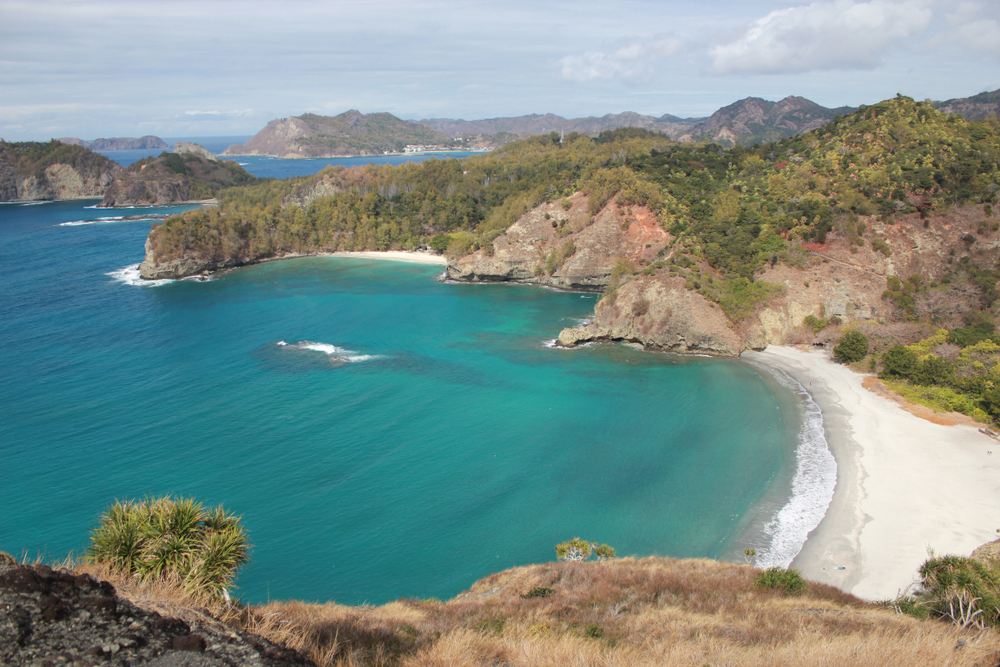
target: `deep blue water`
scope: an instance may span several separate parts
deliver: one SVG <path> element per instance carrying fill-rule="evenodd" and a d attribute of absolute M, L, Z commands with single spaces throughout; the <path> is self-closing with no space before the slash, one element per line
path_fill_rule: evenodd
<path fill-rule="evenodd" d="M 264 178 L 271 177 L 281 179 L 298 176 L 312 175 L 331 165 L 354 166 L 372 164 L 381 165 L 385 164 L 396 165 L 408 162 L 420 162 L 430 159 L 462 158 L 479 153 L 453 151 L 440 153 L 357 157 L 349 158 L 284 159 L 255 156 L 240 156 L 226 159 L 235 160 L 253 175 Z M 163 138 L 170 148 L 154 150 L 131 150 L 97 151 L 122 165 L 127 166 L 144 157 L 159 155 L 166 150 L 172 150 L 173 145 L 178 141 L 197 143 L 215 154 L 219 154 L 231 145 L 246 142 L 252 136 L 230 136 L 228 137 L 189 137 Z"/>
<path fill-rule="evenodd" d="M 109 275 L 141 260 L 148 219 L 62 226 L 106 216 L 91 200 L 30 205 L 0 205 L 0 469 L 0 550 L 57 559 L 82 550 L 100 514 L 114 499 L 174 493 L 220 504 L 242 515 L 254 545 L 251 562 L 238 579 L 246 601 L 285 598 L 378 603 L 401 597 L 451 597 L 492 571 L 554 558 L 554 544 L 576 536 L 611 544 L 620 554 L 718 557 L 728 553 L 765 495 L 786 496 L 801 417 L 800 401 L 766 375 L 741 362 L 644 353 L 625 346 L 599 345 L 567 352 L 546 346 L 559 330 L 591 314 L 596 296 L 519 286 L 446 284 L 436 280 L 441 267 L 349 258 L 311 258 L 246 267 L 209 282 L 180 281 L 141 287 Z"/>

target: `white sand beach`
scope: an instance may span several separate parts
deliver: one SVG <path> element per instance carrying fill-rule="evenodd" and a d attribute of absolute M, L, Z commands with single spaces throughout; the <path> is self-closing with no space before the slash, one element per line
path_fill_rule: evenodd
<path fill-rule="evenodd" d="M 975 426 L 941 426 L 914 416 L 892 401 L 862 387 L 864 377 L 832 361 L 827 351 L 772 346 L 761 352 L 744 353 L 745 358 L 780 368 L 800 382 L 822 409 L 827 440 L 837 462 L 837 483 L 831 506 L 792 564 L 808 579 L 830 584 L 868 600 L 892 599 L 918 579 L 917 571 L 929 553 L 967 555 L 980 545 L 997 538 L 1000 521 L 1000 441 L 980 433 Z"/>
<path fill-rule="evenodd" d="M 405 251 L 365 251 L 363 252 L 339 252 L 330 254 L 327 256 L 342 257 L 354 257 L 407 262 L 420 264 L 447 265 L 447 260 L 444 256 L 429 253 Z"/>

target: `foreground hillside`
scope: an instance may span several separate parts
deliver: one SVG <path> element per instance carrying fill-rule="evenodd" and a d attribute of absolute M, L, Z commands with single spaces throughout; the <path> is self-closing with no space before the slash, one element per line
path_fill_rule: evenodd
<path fill-rule="evenodd" d="M 304 664 L 303 660 L 282 647 L 297 649 L 319 665 L 482 667 L 492 666 L 623 665 L 636 666 L 739 665 L 966 666 L 995 664 L 1000 638 L 994 630 L 962 629 L 939 621 L 919 620 L 883 606 L 867 603 L 825 585 L 809 583 L 803 592 L 756 586 L 759 569 L 705 560 L 625 559 L 598 562 L 559 562 L 521 567 L 491 575 L 450 601 L 401 600 L 377 607 L 280 601 L 241 609 L 211 606 L 227 627 L 172 587 L 143 585 L 113 576 L 119 594 L 87 575 L 67 576 L 40 566 L 0 572 L 0 597 L 14 606 L 0 607 L 2 644 L 1 655 L 13 665 L 25 659 L 54 659 L 61 653 L 89 663 L 128 664 L 130 660 L 201 660 L 183 665 Z M 91 564 L 82 569 L 104 578 L 109 572 Z"/>

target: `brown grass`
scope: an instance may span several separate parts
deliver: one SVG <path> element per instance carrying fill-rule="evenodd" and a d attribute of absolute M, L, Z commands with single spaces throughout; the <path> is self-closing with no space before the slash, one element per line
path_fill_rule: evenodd
<path fill-rule="evenodd" d="M 758 569 L 708 560 L 626 559 L 597 563 L 548 563 L 513 569 L 483 579 L 466 592 L 449 602 L 402 600 L 378 607 L 276 602 L 247 609 L 233 621 L 248 630 L 299 649 L 323 666 L 478 667 L 513 664 L 520 667 L 722 665 L 770 666 L 839 665 L 883 667 L 887 665 L 996 665 L 1000 652 L 1000 633 L 963 631 L 939 621 L 918 621 L 820 584 L 810 583 L 808 593 L 792 596 L 752 587 Z M 521 597 L 538 586 L 554 589 L 547 597 Z M 960 638 L 968 642 L 960 651 L 955 648 Z"/>

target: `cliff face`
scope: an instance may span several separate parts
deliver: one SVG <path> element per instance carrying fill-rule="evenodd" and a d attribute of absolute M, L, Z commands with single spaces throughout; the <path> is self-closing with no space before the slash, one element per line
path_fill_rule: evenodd
<path fill-rule="evenodd" d="M 866 234 L 854 240 L 834 231 L 828 234 L 825 244 L 805 244 L 796 266 L 777 263 L 762 270 L 755 279 L 783 288 L 735 322 L 710 297 L 709 289 L 664 268 L 674 258 L 674 239 L 664 231 L 650 212 L 639 207 L 623 210 L 613 201 L 589 221 L 586 196 L 575 194 L 567 211 L 558 203 L 543 204 L 525 215 L 493 242 L 493 255 L 481 250 L 448 263 L 449 279 L 469 282 L 512 281 L 571 289 L 603 290 L 612 282 L 618 286 L 597 304 L 592 323 L 560 332 L 558 344 L 571 347 L 587 341 L 626 341 L 665 351 L 737 356 L 744 350 L 786 343 L 800 331 L 805 317 L 828 318 L 836 315 L 843 323 L 906 318 L 897 305 L 883 298 L 888 279 L 920 275 L 927 282 L 940 282 L 972 253 L 980 264 L 992 266 L 1000 259 L 1000 234 L 997 214 L 978 206 L 959 207 L 923 218 L 917 213 L 901 216 L 894 223 L 862 216 Z M 951 294 L 935 290 L 916 295 L 916 313 L 922 318 L 943 318 L 977 308 L 978 292 L 957 285 Z M 697 269 L 705 279 L 724 280 L 704 263 Z M 622 259 L 631 267 L 616 277 L 613 272 Z M 884 244 L 885 251 L 875 249 L 876 242 Z"/>
<path fill-rule="evenodd" d="M 563 329 L 557 340 L 558 344 L 569 347 L 588 341 L 623 341 L 640 343 L 646 348 L 681 353 L 697 353 L 724 356 L 738 356 L 746 347 L 746 340 L 731 328 L 728 318 L 719 307 L 696 292 L 685 289 L 683 278 L 638 277 L 618 289 L 614 296 L 602 299 L 596 307 L 594 322 L 579 328 Z"/>
<path fill-rule="evenodd" d="M 178 279 L 236 266 L 240 264 L 237 258 L 227 258 L 222 260 L 194 255 L 188 255 L 178 258 L 163 260 L 159 258 L 151 244 L 148 236 L 144 246 L 145 256 L 139 267 L 140 277 L 147 280 Z"/>
<path fill-rule="evenodd" d="M 65 199 L 103 196 L 105 188 L 123 171 L 122 167 L 105 157 L 82 147 L 63 144 L 54 140 L 46 143 L 30 142 L 9 143 L 0 140 L 0 201 L 31 201 Z"/>
<path fill-rule="evenodd" d="M 144 178 L 128 175 L 124 175 L 110 184 L 104 194 L 100 207 L 121 207 L 167 205 L 187 201 L 190 197 L 190 183 L 185 179 L 178 176 L 170 177 Z"/>
<path fill-rule="evenodd" d="M 642 207 L 618 207 L 613 200 L 591 218 L 587 212 L 587 198 L 578 193 L 568 199 L 571 208 L 565 209 L 560 201 L 540 205 L 520 218 L 503 234 L 493 241 L 493 255 L 482 250 L 449 263 L 447 273 L 448 279 L 472 282 L 492 282 L 513 281 L 571 289 L 601 290 L 606 287 L 616 263 L 622 258 L 637 263 L 653 260 L 672 238 L 649 210 Z"/>

